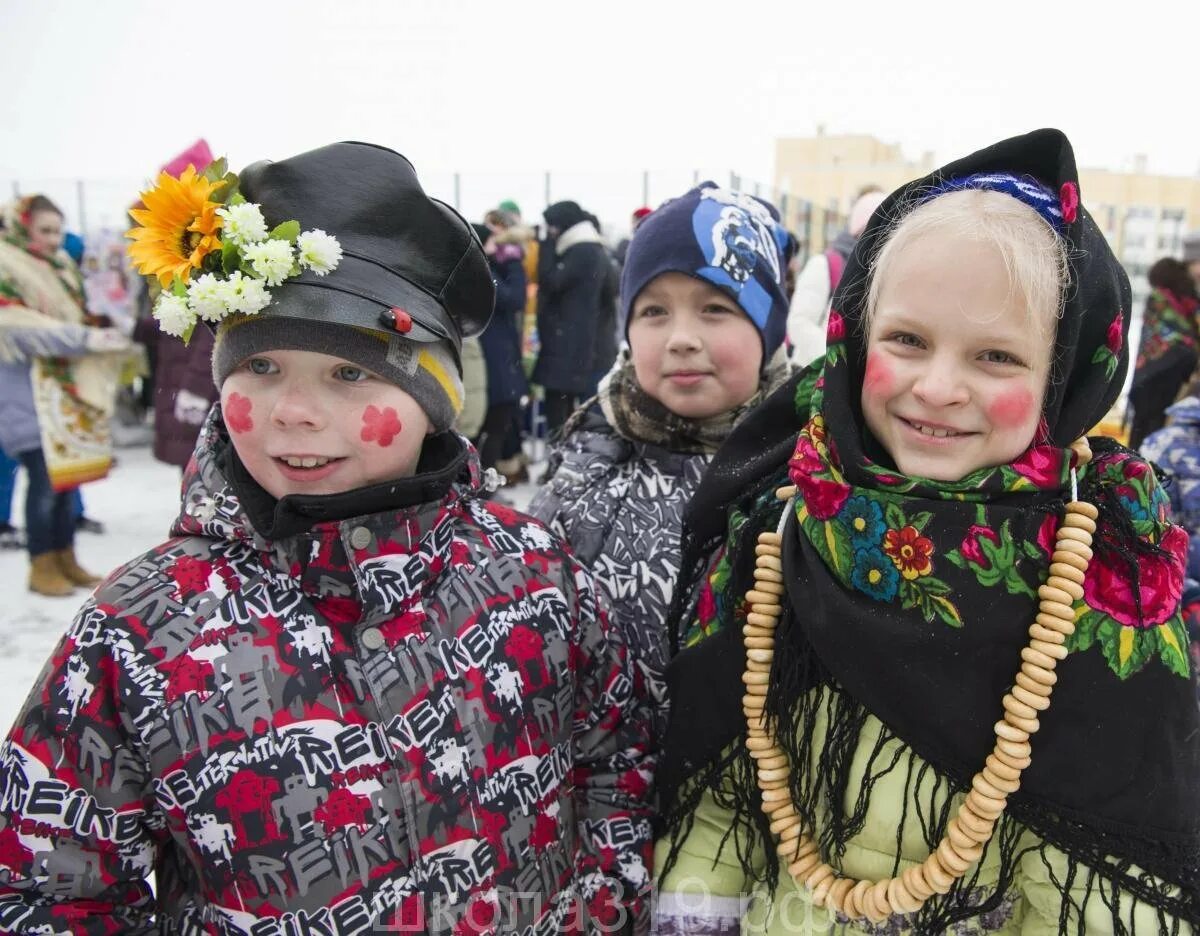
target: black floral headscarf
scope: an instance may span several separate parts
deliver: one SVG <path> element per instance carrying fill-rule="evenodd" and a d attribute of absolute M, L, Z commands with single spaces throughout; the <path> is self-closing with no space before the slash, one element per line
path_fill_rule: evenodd
<path fill-rule="evenodd" d="M 1003 696 L 1018 669 L 1059 521 L 1071 492 L 1071 443 L 1099 421 L 1118 396 L 1127 366 L 1128 279 L 1081 203 L 1073 152 L 1060 131 L 1043 130 L 997 144 L 899 189 L 882 204 L 857 245 L 833 299 L 824 367 L 800 374 L 745 420 L 719 451 L 688 512 L 683 572 L 694 577 L 729 528 L 719 560 L 702 583 L 695 621 L 674 639 L 687 645 L 671 665 L 672 719 L 658 779 L 665 823 L 677 845 L 704 790 L 720 791 L 748 835 L 766 845 L 766 869 L 746 871 L 773 881 L 780 872 L 743 742 L 740 628 L 757 535 L 781 521 L 774 487 L 792 481 L 800 492 L 784 528 L 785 601 L 767 700 L 768 714 L 797 730 L 777 732 L 791 763 L 820 766 L 792 772 L 792 800 L 821 840 L 823 855 L 837 867 L 847 841 L 861 828 L 875 779 L 893 769 L 935 770 L 942 799 L 918 805 L 930 849 L 937 845 L 951 816 L 949 793 L 963 793 L 990 750 Z M 1068 857 L 1061 926 L 1069 925 L 1071 883 L 1094 882 L 1117 922 L 1139 900 L 1155 907 L 1161 919 L 1200 920 L 1200 716 L 1190 689 L 1186 635 L 1178 612 L 1187 537 L 1168 520 L 1166 497 L 1150 465 L 1108 440 L 1096 439 L 1093 462 L 1078 472 L 1079 495 L 1101 509 L 1096 548 L 1052 702 L 1032 740 L 1033 756 L 984 856 L 999 858 L 999 881 L 990 891 L 969 874 L 947 894 L 928 901 L 910 925 L 928 934 L 995 907 L 1011 884 L 1027 830 Z M 860 411 L 867 339 L 862 326 L 870 269 L 896 218 L 957 181 L 990 173 L 1029 179 L 1058 195 L 1059 224 L 1070 267 L 1043 416 L 1034 444 L 1010 464 L 981 469 L 951 483 L 905 476 L 879 457 Z M 856 810 L 846 809 L 851 768 L 868 714 L 921 758 L 870 764 Z M 811 727 L 825 715 L 835 724 L 819 743 Z"/>

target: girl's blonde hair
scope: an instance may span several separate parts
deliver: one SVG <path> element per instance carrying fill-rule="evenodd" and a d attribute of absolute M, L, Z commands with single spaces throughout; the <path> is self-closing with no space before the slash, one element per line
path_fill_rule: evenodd
<path fill-rule="evenodd" d="M 905 251 L 918 248 L 923 235 L 934 231 L 956 237 L 989 243 L 997 249 L 1007 269 L 1011 288 L 1020 295 L 1034 325 L 1046 330 L 1052 341 L 1064 306 L 1069 277 L 1069 266 L 1064 241 L 1034 209 L 1011 195 L 980 189 L 951 191 L 933 198 L 901 217 L 887 234 L 872 263 L 862 327 L 864 336 L 868 336 L 882 288 L 892 264 Z"/>

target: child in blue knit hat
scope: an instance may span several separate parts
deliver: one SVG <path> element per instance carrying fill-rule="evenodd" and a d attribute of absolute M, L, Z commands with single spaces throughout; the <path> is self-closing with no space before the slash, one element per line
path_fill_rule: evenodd
<path fill-rule="evenodd" d="M 665 698 L 662 676 L 667 656 L 663 627 L 678 572 L 683 511 L 713 454 L 737 421 L 789 374 L 782 346 L 788 308 L 782 281 L 794 243 L 772 205 L 707 181 L 656 209 L 640 226 L 629 247 L 621 283 L 621 308 L 626 344 L 594 400 L 584 405 L 566 426 L 564 438 L 551 455 L 549 481 L 531 504 L 531 513 L 565 536 L 583 562 L 591 567 L 659 701 Z"/>

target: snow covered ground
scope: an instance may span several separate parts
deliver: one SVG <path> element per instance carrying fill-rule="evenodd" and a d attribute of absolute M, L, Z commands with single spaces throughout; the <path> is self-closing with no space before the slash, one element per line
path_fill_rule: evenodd
<path fill-rule="evenodd" d="M 106 574 L 165 539 L 179 504 L 180 473 L 177 469 L 154 460 L 148 447 L 118 448 L 117 463 L 108 478 L 83 488 L 87 514 L 108 527 L 103 535 L 80 533 L 75 542 L 81 565 L 96 574 Z M 82 589 L 69 598 L 49 598 L 31 594 L 27 588 L 28 561 L 24 551 L 0 550 L 0 731 L 6 733 L 56 643 L 87 595 Z M 527 506 L 535 490 L 534 484 L 523 484 L 503 491 L 503 498 L 521 509 Z M 23 471 L 14 500 L 14 522 L 23 524 Z M 540 474 L 542 466 L 530 466 L 531 478 Z"/>

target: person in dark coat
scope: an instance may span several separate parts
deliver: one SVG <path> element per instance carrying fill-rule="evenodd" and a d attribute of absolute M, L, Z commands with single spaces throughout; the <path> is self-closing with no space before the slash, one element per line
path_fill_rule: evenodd
<path fill-rule="evenodd" d="M 548 234 L 539 247 L 537 328 L 541 345 L 532 378 L 545 389 L 545 411 L 548 432 L 559 430 L 581 399 L 593 392 L 596 374 L 606 365 L 603 359 L 609 348 L 597 340 L 613 306 L 611 263 L 601 237 L 585 211 L 574 201 L 558 201 L 544 211 Z"/>
<path fill-rule="evenodd" d="M 1148 278 L 1152 290 L 1147 300 L 1143 318 L 1139 350 L 1129 394 L 1130 423 L 1129 446 L 1138 449 L 1145 438 L 1165 424 L 1165 411 L 1176 399 L 1196 368 L 1200 341 L 1197 319 L 1200 314 L 1200 297 L 1185 265 L 1175 258 L 1161 258 L 1149 269 Z"/>
<path fill-rule="evenodd" d="M 509 429 L 516 419 L 522 400 L 528 393 L 529 388 L 522 365 L 521 325 L 523 321 L 526 298 L 526 278 L 523 265 L 524 252 L 520 245 L 513 243 L 498 243 L 488 226 L 476 224 L 474 228 L 484 246 L 496 290 L 495 308 L 491 321 L 480 337 L 487 369 L 488 407 L 482 431 L 475 441 L 483 468 L 495 467 L 501 456 Z"/>
<path fill-rule="evenodd" d="M 154 422 L 153 455 L 160 461 L 184 470 L 193 452 L 197 438 L 209 409 L 218 396 L 211 375 L 211 358 L 214 340 L 208 328 L 196 328 L 188 345 L 161 332 L 153 318 L 147 314 L 139 319 L 134 332 L 134 340 L 155 349 L 156 367 L 153 392 Z"/>

